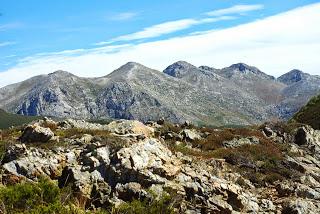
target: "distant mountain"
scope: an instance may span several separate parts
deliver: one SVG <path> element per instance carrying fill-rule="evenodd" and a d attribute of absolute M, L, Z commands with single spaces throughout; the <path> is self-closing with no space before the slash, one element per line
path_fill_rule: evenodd
<path fill-rule="evenodd" d="M 307 104 L 307 105 L 300 109 L 300 111 L 296 113 L 293 117 L 293 120 L 297 122 L 306 124 L 310 125 L 315 129 L 320 129 L 320 95 L 313 97 Z"/>
<path fill-rule="evenodd" d="M 39 117 L 33 116 L 26 116 L 14 114 L 8 113 L 1 109 L 0 110 L 0 129 L 4 129 L 8 128 L 12 126 L 17 126 L 22 125 L 26 123 L 28 123 L 34 120 L 39 119 Z"/>
<path fill-rule="evenodd" d="M 305 104 L 308 99 L 320 92 L 320 77 L 304 74 L 308 77 L 296 77 L 295 72 L 290 72 L 277 79 L 262 72 L 258 68 L 241 63 L 235 64 L 223 69 L 217 69 L 206 66 L 197 67 L 187 62 L 179 61 L 169 66 L 162 72 L 148 68 L 138 63 L 132 62 L 127 63 L 108 75 L 97 78 L 81 78 L 65 71 L 59 71 L 46 75 L 37 76 L 22 82 L 4 87 L 0 89 L 0 107 L 9 112 L 25 115 L 43 115 L 57 117 L 69 117 L 81 119 L 106 119 L 113 118 L 138 119 L 143 121 L 156 120 L 162 117 L 173 122 L 181 122 L 188 120 L 198 124 L 208 124 L 216 126 L 231 125 L 246 125 L 261 122 L 274 117 L 289 118 Z"/>
<path fill-rule="evenodd" d="M 279 81 L 287 85 L 290 85 L 295 83 L 306 79 L 312 75 L 310 75 L 301 71 L 297 69 L 295 69 L 279 77 L 278 80 Z"/>
<path fill-rule="evenodd" d="M 291 118 L 293 114 L 294 114 L 303 106 L 314 96 L 320 94 L 320 76 L 307 74 L 299 70 L 293 70 L 279 77 L 278 81 L 286 84 L 286 87 L 282 89 L 280 93 L 283 100 L 279 103 L 278 103 L 276 107 L 279 113 L 278 115 L 282 118 L 287 119 Z"/>

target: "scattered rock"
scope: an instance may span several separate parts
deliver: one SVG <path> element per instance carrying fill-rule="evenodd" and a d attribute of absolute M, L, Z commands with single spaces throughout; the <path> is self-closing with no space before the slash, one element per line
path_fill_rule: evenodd
<path fill-rule="evenodd" d="M 135 182 L 128 182 L 130 183 L 122 184 L 118 183 L 115 189 L 116 189 L 116 193 L 118 198 L 125 201 L 131 201 L 135 199 L 145 200 L 148 197 L 150 197 L 148 193 L 144 190 L 140 184 Z"/>
<path fill-rule="evenodd" d="M 242 138 L 238 139 L 236 138 L 230 141 L 225 141 L 223 142 L 223 146 L 227 148 L 234 148 L 239 147 L 245 145 L 254 145 L 259 144 L 259 139 L 255 137 L 250 137 L 246 138 Z"/>
<path fill-rule="evenodd" d="M 162 117 L 163 118 L 160 118 L 157 122 L 158 125 L 164 125 L 165 121 L 166 120 Z"/>
<path fill-rule="evenodd" d="M 79 140 L 80 143 L 87 144 L 91 142 L 94 138 L 93 136 L 88 134 L 84 134 Z"/>
<path fill-rule="evenodd" d="M 277 135 L 270 127 L 266 126 L 265 125 L 262 129 L 263 133 L 266 137 L 276 137 Z"/>
<path fill-rule="evenodd" d="M 316 204 L 312 201 L 305 200 L 301 199 L 295 199 L 297 200 L 287 201 L 284 205 L 284 207 L 282 211 L 283 214 L 316 214 L 320 213 L 320 204 L 318 201 Z"/>

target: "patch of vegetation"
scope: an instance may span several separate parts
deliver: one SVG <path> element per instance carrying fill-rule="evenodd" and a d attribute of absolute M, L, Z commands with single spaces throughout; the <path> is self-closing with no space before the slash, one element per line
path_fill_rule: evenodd
<path fill-rule="evenodd" d="M 269 122 L 262 125 L 257 128 L 262 131 L 263 127 L 267 126 L 273 130 L 274 131 L 278 133 L 296 134 L 293 132 L 298 128 L 302 126 L 303 124 L 295 122 L 293 122 L 293 121 L 289 123 L 282 121 L 272 121 L 274 122 Z"/>
<path fill-rule="evenodd" d="M 168 195 L 164 195 L 161 199 L 157 200 L 147 201 L 148 200 L 142 201 L 138 200 L 134 200 L 131 202 L 122 204 L 117 208 L 112 209 L 112 214 L 118 214 L 122 213 L 131 214 L 171 214 L 175 213 L 174 211 L 171 197 Z"/>
<path fill-rule="evenodd" d="M 296 122 L 310 125 L 311 126 L 315 129 L 320 129 L 320 95 L 313 97 L 307 104 L 307 105 L 302 108 L 299 112 L 295 114 L 290 122 Z"/>
<path fill-rule="evenodd" d="M 59 212 L 59 210 L 64 210 L 60 200 L 60 190 L 57 185 L 50 181 L 44 179 L 37 183 L 22 183 L 11 186 L 3 187 L 0 188 L 0 198 L 2 206 L 1 209 L 2 213 L 52 213 Z M 66 212 L 60 212 L 63 213 L 68 213 Z"/>
<path fill-rule="evenodd" d="M 26 116 L 15 114 L 8 113 L 1 109 L 0 110 L 0 129 L 6 129 L 13 126 L 18 126 L 29 123 L 33 121 L 41 118 L 42 117 L 34 116 Z"/>
<path fill-rule="evenodd" d="M 221 148 L 222 148 L 222 143 L 225 141 L 229 141 L 235 138 L 253 137 L 253 136 L 258 138 L 260 140 L 265 141 L 266 139 L 260 130 L 248 128 L 225 128 L 221 129 L 207 128 L 202 128 L 198 131 L 204 132 L 202 133 L 206 133 L 210 134 L 204 139 L 194 141 L 193 144 L 195 147 L 200 148 L 205 151 L 211 150 L 215 150 Z"/>
<path fill-rule="evenodd" d="M 285 144 L 278 144 L 269 139 L 264 136 L 259 127 L 244 127 L 242 128 L 225 128 L 221 129 L 207 128 L 201 128 L 197 129 L 203 133 L 207 133 L 207 137 L 199 140 L 191 141 L 193 149 L 189 147 L 184 143 L 176 145 L 172 142 L 171 147 L 173 150 L 181 152 L 184 154 L 206 159 L 211 158 L 218 158 L 225 159 L 226 161 L 233 169 L 241 174 L 255 184 L 261 186 L 267 184 L 272 184 L 277 181 L 285 179 L 292 178 L 296 172 L 288 168 L 284 162 L 284 155 L 288 153 L 288 146 Z M 234 148 L 223 148 L 223 142 L 232 140 L 236 138 L 244 138 L 246 137 L 256 137 L 260 143 L 252 145 L 245 145 Z M 294 127 L 290 125 L 284 125 L 281 123 L 276 124 L 282 133 L 294 129 Z"/>
<path fill-rule="evenodd" d="M 135 200 L 131 202 L 123 204 L 116 208 L 112 206 L 109 207 L 105 210 L 87 210 L 85 202 L 81 203 L 78 198 L 75 197 L 76 193 L 72 192 L 71 188 L 67 187 L 60 189 L 57 184 L 50 180 L 41 178 L 39 182 L 25 182 L 9 186 L 0 186 L 0 213 L 17 214 L 15 213 L 26 214 L 79 214 L 83 213 L 94 214 L 118 214 L 122 213 L 133 214 L 159 214 L 169 214 L 173 213 L 172 200 L 168 194 L 158 200 L 144 201 Z"/>

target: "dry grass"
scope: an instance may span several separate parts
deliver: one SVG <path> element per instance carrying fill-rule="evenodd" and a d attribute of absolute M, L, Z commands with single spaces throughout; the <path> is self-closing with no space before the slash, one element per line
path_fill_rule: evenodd
<path fill-rule="evenodd" d="M 197 129 L 202 132 L 209 134 L 206 138 L 192 142 L 192 146 L 199 149 L 188 148 L 183 144 L 178 146 L 174 144 L 171 145 L 172 149 L 183 153 L 189 155 L 204 159 L 214 158 L 225 159 L 229 166 L 257 185 L 261 186 L 275 182 L 279 180 L 288 179 L 292 177 L 295 172 L 294 170 L 288 169 L 284 162 L 284 156 L 287 152 L 288 148 L 285 144 L 278 144 L 269 139 L 264 136 L 259 127 L 248 127 L 246 128 L 226 128 L 222 129 L 204 128 Z M 238 138 L 253 137 L 253 136 L 259 139 L 260 144 L 252 145 L 245 145 L 235 148 L 223 148 L 223 142 Z M 292 130 L 294 128 L 279 123 L 277 125 L 279 129 L 284 129 L 280 131 Z"/>
<path fill-rule="evenodd" d="M 261 131 L 255 129 L 247 128 L 229 128 L 221 129 L 203 128 L 205 129 L 200 129 L 200 131 L 209 133 L 208 137 L 204 139 L 194 141 L 193 144 L 195 147 L 200 148 L 205 151 L 214 150 L 224 147 L 221 144 L 225 141 L 229 141 L 235 138 L 248 137 L 252 137 L 252 136 L 256 137 L 261 141 L 267 141 L 267 140 L 261 132 Z"/>

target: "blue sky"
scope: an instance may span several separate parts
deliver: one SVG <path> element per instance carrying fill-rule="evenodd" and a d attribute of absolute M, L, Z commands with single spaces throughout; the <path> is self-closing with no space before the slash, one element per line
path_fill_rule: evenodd
<path fill-rule="evenodd" d="M 148 66 L 160 69 L 168 65 L 168 60 L 161 60 L 162 55 L 158 56 L 158 64 L 146 59 L 159 49 L 149 49 L 150 52 L 144 51 L 145 56 L 138 51 L 125 54 L 126 48 L 133 49 L 144 47 L 154 43 L 156 48 L 159 43 L 169 41 L 165 48 L 170 52 L 170 43 L 172 39 L 198 36 L 199 41 L 202 35 L 234 28 L 276 16 L 308 6 L 312 9 L 310 5 L 318 6 L 319 1 L 305 0 L 287 0 L 283 1 L 275 0 L 262 1 L 202 0 L 184 0 L 138 1 L 126 0 L 118 1 L 96 0 L 57 0 L 53 1 L 33 0 L 0 0 L 0 73 L 12 73 L 18 69 L 29 69 L 27 77 L 42 73 L 48 73 L 52 69 L 68 69 L 70 72 L 84 76 L 97 76 L 111 72 L 116 66 L 126 63 L 126 60 L 132 61 L 139 60 L 146 62 Z M 98 61 L 99 57 L 108 55 L 110 63 L 99 65 L 98 72 L 81 70 L 76 66 L 71 66 L 75 57 L 87 55 L 91 54 L 87 60 Z M 212 60 L 195 60 L 194 64 L 205 63 L 211 66 L 226 66 L 229 61 L 220 60 L 216 62 Z M 275 67 L 264 72 L 275 75 L 286 72 L 285 66 L 279 66 L 278 74 Z M 22 79 L 2 79 L 0 85 L 16 82 Z M 176 58 L 183 60 L 191 60 L 192 56 L 180 54 Z M 320 39 L 300 37 L 307 43 L 320 41 Z M 319 73 L 309 66 L 303 66 L 311 73 Z M 257 60 L 247 60 L 258 67 L 261 63 Z M 245 61 L 246 57 L 243 53 L 243 58 L 237 56 L 234 61 L 240 60 Z M 116 58 L 109 56 L 116 52 L 120 56 Z M 292 67 L 299 67 L 301 62 L 297 61 Z M 60 63 L 63 57 L 70 64 Z M 207 53 L 203 58 L 210 56 L 207 49 L 202 52 Z M 316 21 L 313 27 L 319 28 Z M 302 17 L 297 14 L 297 20 Z M 51 66 L 45 66 L 49 61 Z M 136 54 L 142 57 L 137 59 Z M 102 71 L 101 66 L 106 68 Z M 56 63 L 51 65 L 51 61 Z M 30 69 L 40 69 L 35 71 Z M 116 59 L 117 63 L 112 62 Z"/>

